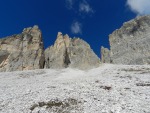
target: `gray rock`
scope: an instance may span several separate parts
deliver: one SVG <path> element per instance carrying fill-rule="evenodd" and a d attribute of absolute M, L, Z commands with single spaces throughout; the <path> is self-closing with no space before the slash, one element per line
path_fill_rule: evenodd
<path fill-rule="evenodd" d="M 68 67 L 82 69 L 90 69 L 90 68 L 99 66 L 100 61 L 98 57 L 95 54 L 88 44 L 84 41 L 78 38 L 74 38 L 72 39 L 67 35 L 63 36 L 62 33 L 59 32 L 57 36 L 57 38 L 55 42 L 54 46 L 51 46 L 45 50 L 45 68 L 63 68 Z"/>
<path fill-rule="evenodd" d="M 9 54 L 7 51 L 0 51 L 0 64 L 6 60 L 8 58 Z"/>
<path fill-rule="evenodd" d="M 63 68 L 70 67 L 82 69 L 88 69 L 90 68 L 99 66 L 100 61 L 99 59 L 91 49 L 89 45 L 84 41 L 78 38 L 71 39 L 68 35 L 63 36 L 62 33 L 59 32 L 56 40 L 53 46 L 51 46 L 45 50 L 45 54 L 44 55 L 44 50 L 42 38 L 42 34 L 37 25 L 33 27 L 25 28 L 21 34 L 15 35 L 0 39 L 0 71 L 16 71 L 27 70 L 47 68 Z"/>
<path fill-rule="evenodd" d="M 0 71 L 10 71 L 25 70 L 38 69 L 43 68 L 44 64 L 44 49 L 43 44 L 41 31 L 39 30 L 37 26 L 32 27 L 34 28 L 28 28 L 24 29 L 22 33 L 17 35 L 15 35 L 8 37 L 0 39 L 0 58 L 2 58 L 0 62 Z"/>
<path fill-rule="evenodd" d="M 138 17 L 128 22 L 124 23 L 122 27 L 119 29 L 115 31 L 109 36 L 110 46 L 110 56 L 113 63 L 118 64 L 139 64 L 139 65 L 144 64 L 150 64 L 150 16 L 140 16 L 142 17 Z"/>
<path fill-rule="evenodd" d="M 101 62 L 104 63 L 111 63 L 110 56 L 110 50 L 106 48 L 105 49 L 102 45 L 101 50 Z"/>
<path fill-rule="evenodd" d="M 62 34 L 62 33 L 59 32 L 57 36 L 57 38 L 55 42 L 54 46 L 51 46 L 45 50 L 45 68 L 62 68 L 67 67 L 67 62 L 65 62 L 66 58 L 66 45 L 65 40 Z M 66 40 L 70 40 L 68 39 L 70 38 L 66 39 Z"/>

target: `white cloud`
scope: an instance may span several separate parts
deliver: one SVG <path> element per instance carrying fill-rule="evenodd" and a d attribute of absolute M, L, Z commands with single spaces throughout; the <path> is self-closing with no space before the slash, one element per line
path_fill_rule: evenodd
<path fill-rule="evenodd" d="M 76 21 L 72 23 L 74 24 L 71 25 L 71 31 L 73 34 L 77 34 L 80 33 L 81 35 L 82 31 L 81 27 L 82 27 L 81 23 L 80 23 Z"/>
<path fill-rule="evenodd" d="M 132 11 L 138 15 L 150 14 L 150 0 L 127 0 L 127 4 L 131 10 Z"/>
<path fill-rule="evenodd" d="M 93 9 L 92 8 L 86 0 L 83 0 L 79 5 L 79 11 L 85 13 L 93 13 Z"/>
<path fill-rule="evenodd" d="M 72 9 L 74 4 L 75 0 L 66 0 L 66 6 L 68 9 Z"/>

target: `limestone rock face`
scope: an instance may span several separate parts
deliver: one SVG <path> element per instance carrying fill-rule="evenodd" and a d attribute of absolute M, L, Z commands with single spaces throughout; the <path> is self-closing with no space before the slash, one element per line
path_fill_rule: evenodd
<path fill-rule="evenodd" d="M 101 50 L 101 62 L 104 63 L 110 63 L 111 62 L 110 57 L 110 50 L 106 48 L 105 49 L 102 45 Z"/>
<path fill-rule="evenodd" d="M 63 36 L 62 33 L 59 32 L 57 36 L 57 38 L 55 42 L 54 46 L 51 46 L 45 50 L 45 68 L 62 68 L 69 67 L 81 69 L 90 69 L 90 68 L 99 66 L 100 61 L 98 57 L 95 54 L 88 44 L 84 41 L 78 38 L 74 38 L 72 39 L 67 35 Z"/>
<path fill-rule="evenodd" d="M 124 23 L 124 25 L 119 29 L 115 31 L 111 34 L 109 38 L 110 44 L 110 55 L 112 62 L 112 63 L 119 64 L 139 64 L 150 64 L 150 16 L 140 16 L 142 17 L 138 17 L 128 22 Z"/>
<path fill-rule="evenodd" d="M 69 65 L 69 60 L 67 63 L 66 59 L 67 61 L 67 56 L 66 52 L 67 54 L 66 45 L 67 40 L 69 44 L 70 40 L 69 37 L 66 36 L 65 40 L 62 34 L 62 33 L 59 32 L 57 36 L 57 38 L 55 42 L 54 46 L 51 46 L 45 50 L 45 68 L 62 68 L 67 67 L 68 63 Z"/>
<path fill-rule="evenodd" d="M 0 71 L 10 71 L 25 70 L 38 69 L 43 68 L 44 62 L 44 49 L 43 44 L 41 31 L 39 30 L 38 26 L 34 26 L 33 28 L 28 28 L 24 29 L 22 33 L 17 35 L 15 35 L 8 37 L 0 39 Z"/>

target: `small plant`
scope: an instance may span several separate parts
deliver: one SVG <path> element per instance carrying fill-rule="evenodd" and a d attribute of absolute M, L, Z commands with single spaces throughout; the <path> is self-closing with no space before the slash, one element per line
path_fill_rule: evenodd
<path fill-rule="evenodd" d="M 100 88 L 102 88 L 106 90 L 111 90 L 113 88 L 109 86 L 100 86 Z"/>
<path fill-rule="evenodd" d="M 150 83 L 136 83 L 136 86 L 150 86 Z"/>
<path fill-rule="evenodd" d="M 127 88 L 123 88 L 126 90 L 130 90 L 130 88 L 126 87 Z"/>
<path fill-rule="evenodd" d="M 95 83 L 99 83 L 101 81 L 97 80 L 96 79 Z"/>

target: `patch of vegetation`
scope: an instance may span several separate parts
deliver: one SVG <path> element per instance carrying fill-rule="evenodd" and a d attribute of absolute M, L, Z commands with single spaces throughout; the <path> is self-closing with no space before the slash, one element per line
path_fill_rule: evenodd
<path fill-rule="evenodd" d="M 98 80 L 96 80 L 95 83 L 100 83 L 100 81 Z"/>
<path fill-rule="evenodd" d="M 41 70 L 37 70 L 37 71 L 23 72 L 22 72 L 18 75 L 20 79 L 21 78 L 28 78 L 32 76 L 41 75 L 47 73 L 45 71 Z"/>
<path fill-rule="evenodd" d="M 150 83 L 136 83 L 136 86 L 150 86 Z"/>
<path fill-rule="evenodd" d="M 122 69 L 121 71 L 132 72 L 137 72 L 146 71 L 150 70 L 150 68 L 130 68 L 126 69 Z"/>
<path fill-rule="evenodd" d="M 120 71 L 131 72 L 135 72 L 137 74 L 149 74 L 150 72 L 150 68 L 145 68 L 147 67 L 143 68 L 145 67 L 141 68 L 133 68 L 123 69 Z"/>
<path fill-rule="evenodd" d="M 137 72 L 138 71 L 142 71 L 142 69 L 128 68 L 130 69 L 122 69 L 122 71 L 130 72 L 134 72 L 132 71 L 136 72 L 135 71 Z"/>
<path fill-rule="evenodd" d="M 132 76 L 128 75 L 129 76 L 118 76 L 122 79 L 127 78 L 129 79 L 132 79 Z"/>
<path fill-rule="evenodd" d="M 125 87 L 127 88 L 123 88 L 126 90 L 130 90 L 132 88 Z"/>
<path fill-rule="evenodd" d="M 56 99 L 55 100 L 51 100 L 47 102 L 38 102 L 37 104 L 33 104 L 30 108 L 31 111 L 35 111 L 33 110 L 38 107 L 38 108 L 45 107 L 46 107 L 47 111 L 55 113 L 70 113 L 68 112 L 74 109 L 79 109 L 80 108 L 79 104 L 83 103 L 79 101 L 76 101 L 78 100 L 71 98 L 67 98 L 69 99 L 62 100 L 64 101 Z"/>
<path fill-rule="evenodd" d="M 106 90 L 111 90 L 113 88 L 109 86 L 100 86 L 100 88 L 102 88 Z"/>
<path fill-rule="evenodd" d="M 138 74 L 149 74 L 150 72 L 150 71 L 143 71 Z"/>

